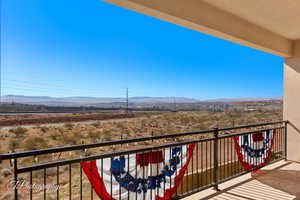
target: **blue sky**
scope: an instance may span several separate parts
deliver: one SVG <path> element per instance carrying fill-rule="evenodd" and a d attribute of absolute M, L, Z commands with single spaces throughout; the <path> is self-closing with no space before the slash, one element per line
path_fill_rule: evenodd
<path fill-rule="evenodd" d="M 2 0 L 2 40 L 2 91 L 4 95 L 11 94 L 49 96 L 84 96 L 115 97 L 124 96 L 127 86 L 131 96 L 169 96 L 188 97 L 200 99 L 243 97 L 266 97 L 281 96 L 283 91 L 283 59 L 278 57 L 216 38 L 125 9 L 97 0 L 82 1 L 81 0 Z"/>

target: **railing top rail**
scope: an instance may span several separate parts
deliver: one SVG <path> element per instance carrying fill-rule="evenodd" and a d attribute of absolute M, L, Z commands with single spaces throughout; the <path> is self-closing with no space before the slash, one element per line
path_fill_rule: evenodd
<path fill-rule="evenodd" d="M 202 141 L 202 142 L 207 141 L 213 140 L 215 138 L 206 138 L 204 139 L 192 140 L 186 141 L 167 144 L 157 145 L 156 146 L 144 147 L 122 151 L 120 151 L 105 153 L 89 156 L 78 158 L 72 159 L 68 159 L 56 161 L 45 163 L 24 167 L 18 169 L 18 173 L 22 173 L 27 172 L 34 170 L 37 170 L 47 168 L 55 167 L 57 166 L 71 164 L 99 159 L 110 158 L 118 156 L 131 154 L 134 153 L 152 151 L 164 148 L 170 148 L 172 147 L 186 145 L 196 143 Z"/>
<path fill-rule="evenodd" d="M 280 127 L 270 128 L 264 129 L 252 131 L 244 132 L 233 134 L 231 134 L 219 136 L 219 139 L 225 138 L 238 136 L 247 135 L 256 134 L 254 133 L 262 132 L 266 131 L 271 130 L 281 129 L 285 127 L 286 126 L 278 126 Z"/>
<path fill-rule="evenodd" d="M 212 138 L 208 138 L 193 140 L 186 141 L 160 145 L 145 147 L 138 148 L 121 151 L 105 153 L 89 156 L 82 157 L 73 159 L 69 159 L 61 160 L 45 163 L 38 164 L 20 168 L 18 169 L 18 173 L 23 173 L 32 171 L 37 170 L 54 167 L 65 165 L 78 163 L 86 161 L 89 161 L 97 159 L 101 159 L 110 158 L 118 156 L 131 154 L 134 153 L 151 151 L 179 146 L 197 143 L 200 142 L 212 141 L 216 138 L 213 137 Z M 258 132 L 256 131 L 249 131 L 251 132 L 246 132 L 235 134 L 226 135 L 224 136 L 220 136 L 219 139 L 230 137 L 232 137 L 249 134 L 254 134 Z M 280 126 L 280 127 L 264 129 L 260 130 L 261 131 L 274 130 L 280 128 L 284 128 L 284 126 Z"/>
<path fill-rule="evenodd" d="M 0 156 L 0 160 L 3 160 L 12 159 L 30 156 L 35 156 L 45 154 L 64 152 L 69 151 L 87 149 L 92 148 L 109 146 L 114 145 L 126 144 L 145 141 L 161 139 L 173 138 L 183 136 L 202 134 L 214 133 L 215 129 L 211 129 L 209 130 L 197 131 L 178 133 L 172 134 L 168 134 L 152 136 L 148 136 L 140 138 L 127 139 L 123 140 L 111 141 L 101 142 L 89 144 L 84 144 L 74 145 L 62 147 L 57 147 L 45 149 L 35 150 L 26 151 L 22 152 L 17 152 L 5 154 L 1 154 Z M 218 128 L 218 131 L 226 131 L 247 128 L 252 128 L 262 126 L 272 125 L 286 123 L 289 121 L 275 121 L 277 122 L 272 122 L 255 124 L 238 126 L 234 127 L 222 128 Z"/>

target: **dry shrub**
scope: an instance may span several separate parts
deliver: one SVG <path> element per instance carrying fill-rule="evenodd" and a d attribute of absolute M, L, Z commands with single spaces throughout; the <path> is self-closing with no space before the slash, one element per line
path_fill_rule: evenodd
<path fill-rule="evenodd" d="M 36 136 L 32 136 L 34 137 L 30 137 L 25 140 L 24 145 L 24 149 L 27 150 L 31 150 L 44 149 L 49 147 L 47 143 L 44 138 Z"/>
<path fill-rule="evenodd" d="M 44 127 L 40 127 L 40 129 L 42 133 L 46 133 L 49 129 L 48 127 L 42 126 Z"/>
<path fill-rule="evenodd" d="M 207 124 L 203 123 L 199 123 L 197 126 L 197 129 L 200 130 L 208 130 L 209 128 Z"/>
<path fill-rule="evenodd" d="M 111 141 L 112 139 L 112 134 L 110 130 L 106 130 L 102 132 L 103 137 L 104 141 Z"/>
<path fill-rule="evenodd" d="M 94 131 L 92 131 L 88 133 L 89 137 L 91 138 L 92 142 L 95 142 L 100 140 L 101 141 L 103 136 L 102 135 L 100 132 Z"/>
<path fill-rule="evenodd" d="M 59 131 L 55 130 L 50 130 L 49 133 L 50 138 L 52 138 L 54 140 L 61 140 L 59 139 L 63 137 L 61 133 Z"/>
<path fill-rule="evenodd" d="M 81 134 L 78 132 L 68 132 L 62 139 L 64 143 L 65 144 L 74 145 L 76 144 L 80 144 L 81 142 Z"/>
<path fill-rule="evenodd" d="M 64 127 L 69 130 L 71 130 L 74 126 L 74 125 L 70 123 L 66 123 L 65 125 L 64 123 Z"/>
<path fill-rule="evenodd" d="M 15 136 L 21 136 L 27 132 L 27 129 L 22 127 L 18 127 L 16 128 L 11 129 L 8 131 L 17 135 Z"/>
<path fill-rule="evenodd" d="M 97 127 L 101 126 L 101 122 L 94 122 L 89 125 L 96 127 Z"/>
<path fill-rule="evenodd" d="M 9 148 L 11 151 L 15 151 L 15 149 L 19 148 L 20 144 L 20 143 L 19 139 L 13 138 L 9 141 Z"/>

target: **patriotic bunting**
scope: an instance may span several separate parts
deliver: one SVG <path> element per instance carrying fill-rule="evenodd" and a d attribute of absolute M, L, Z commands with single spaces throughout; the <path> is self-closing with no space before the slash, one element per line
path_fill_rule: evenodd
<path fill-rule="evenodd" d="M 256 167 L 260 167 L 266 165 L 270 158 L 274 141 L 275 133 L 276 135 L 276 130 L 268 130 L 266 131 L 260 132 L 253 134 L 243 135 L 234 137 L 235 144 L 235 148 L 238 156 L 239 161 L 241 162 L 246 170 L 248 170 L 252 169 Z"/>
<path fill-rule="evenodd" d="M 178 185 L 180 185 L 187 170 L 188 165 L 193 156 L 194 144 L 172 147 L 157 151 L 132 153 L 115 157 L 100 159 L 82 163 L 82 167 L 94 190 L 101 200 L 126 200 L 130 199 L 143 200 L 169 200 L 176 192 Z M 270 159 L 272 152 L 276 130 L 267 130 L 251 134 L 243 135 L 234 137 L 235 149 L 239 160 L 247 171 L 254 168 L 266 165 Z"/>
<path fill-rule="evenodd" d="M 140 200 L 144 199 L 149 200 L 167 200 L 171 199 L 172 195 L 176 193 L 177 187 L 182 181 L 185 172 L 189 163 L 192 158 L 193 152 L 195 145 L 193 144 L 176 147 L 167 148 L 164 150 L 141 153 L 137 153 L 102 159 L 82 163 L 82 167 L 94 190 L 101 199 L 106 200 L 124 200 L 133 199 Z"/>

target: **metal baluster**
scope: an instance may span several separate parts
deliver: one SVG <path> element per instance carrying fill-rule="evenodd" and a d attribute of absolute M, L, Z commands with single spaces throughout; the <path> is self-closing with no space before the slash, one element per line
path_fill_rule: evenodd
<path fill-rule="evenodd" d="M 183 162 L 182 164 L 183 158 L 183 156 L 181 152 L 181 169 L 183 166 Z M 181 187 L 181 191 L 182 195 L 184 193 L 183 190 L 184 192 L 183 187 L 183 183 L 182 181 Z M 183 178 L 184 180 L 184 177 Z"/>
<path fill-rule="evenodd" d="M 244 172 L 245 170 L 245 169 L 242 163 L 240 163 L 240 173 Z M 245 156 L 247 157 L 242 159 L 245 159 L 247 162 L 248 160 L 248 156 Z M 242 137 L 242 144 L 244 141 L 244 137 Z"/>
<path fill-rule="evenodd" d="M 278 152 L 278 134 L 277 130 L 273 129 L 275 136 L 275 151 L 274 152 L 276 156 Z M 275 158 L 276 160 L 276 157 Z"/>
<path fill-rule="evenodd" d="M 255 158 L 254 163 L 255 161 L 255 166 L 258 166 L 258 159 L 259 159 L 261 158 L 257 156 L 257 152 L 256 149 L 258 149 L 258 145 L 256 141 L 255 146 L 255 155 L 254 160 Z"/>
<path fill-rule="evenodd" d="M 280 138 L 281 148 L 281 159 L 283 156 L 283 128 L 280 128 L 281 132 L 280 130 L 280 137 L 281 139 Z"/>
<path fill-rule="evenodd" d="M 44 175 L 43 173 L 44 179 L 44 200 L 46 200 L 46 186 L 45 188 L 46 184 L 46 168 L 44 168 Z"/>
<path fill-rule="evenodd" d="M 223 176 L 225 180 L 226 176 L 226 155 L 225 146 L 226 148 L 225 143 L 225 138 L 222 139 L 223 143 L 223 148 L 222 146 L 223 154 L 223 175 L 225 176 Z"/>
<path fill-rule="evenodd" d="M 277 154 L 279 154 L 280 148 L 280 129 L 276 129 L 277 139 L 278 140 L 277 143 L 278 143 L 277 150 Z"/>
<path fill-rule="evenodd" d="M 248 153 L 247 155 L 247 159 L 246 157 L 247 163 L 251 162 L 251 157 L 249 157 Z M 250 137 L 249 136 L 249 141 L 248 141 L 251 148 L 251 146 L 252 140 L 251 142 L 252 137 Z M 251 136 L 251 134 L 247 134 L 250 135 Z"/>
<path fill-rule="evenodd" d="M 177 186 L 175 189 L 176 197 L 177 199 L 178 194 L 177 190 Z M 176 171 L 175 172 L 177 178 L 177 166 L 176 168 Z M 182 163 L 182 160 L 181 161 Z M 174 184 L 175 186 L 175 183 Z"/>
<path fill-rule="evenodd" d="M 282 130 L 281 128 L 278 128 L 279 134 L 279 157 L 282 158 L 282 144 L 281 140 Z"/>
<path fill-rule="evenodd" d="M 59 165 L 57 165 L 57 178 L 56 183 L 57 181 L 57 185 L 59 188 L 59 183 L 60 185 L 59 180 Z M 57 200 L 59 200 L 59 189 L 57 189 Z"/>
<path fill-rule="evenodd" d="M 203 142 L 201 142 L 201 186 L 205 185 L 203 183 L 203 176 L 204 172 L 203 167 L 204 167 L 203 162 L 203 156 L 204 158 L 203 151 Z"/>
<path fill-rule="evenodd" d="M 149 158 L 150 172 L 150 176 L 152 179 L 152 165 L 151 160 L 153 159 L 152 154 L 152 149 L 151 149 Z M 150 190 L 149 189 L 149 187 L 147 191 L 149 191 L 150 191 L 150 199 L 152 200 L 152 194 L 153 196 L 152 192 L 152 188 L 150 188 Z M 149 176 L 148 177 L 149 179 Z"/>
<path fill-rule="evenodd" d="M 110 200 L 112 200 L 113 193 L 112 190 L 112 184 L 110 184 L 111 188 L 110 186 L 110 192 L 111 196 L 110 194 Z M 111 170 L 110 177 L 110 183 L 112 183 L 112 172 Z M 112 157 L 110 158 L 111 162 L 111 168 L 112 170 L 112 165 L 113 161 L 112 163 L 113 159 Z"/>
<path fill-rule="evenodd" d="M 235 174 L 233 173 L 234 169 L 234 165 L 233 152 L 233 144 L 231 136 L 229 139 L 230 144 L 230 148 L 231 160 L 230 164 L 231 166 L 230 171 L 231 169 L 230 177 L 231 177 Z"/>
<path fill-rule="evenodd" d="M 209 164 L 210 172 L 213 168 L 213 159 L 212 155 L 213 155 L 212 145 L 212 141 L 209 141 L 210 156 L 210 166 Z M 213 172 L 211 172 L 210 175 L 210 181 L 209 181 L 211 185 L 213 182 L 213 178 L 214 180 L 213 175 L 214 177 Z"/>
<path fill-rule="evenodd" d="M 169 150 L 170 154 L 169 155 L 170 163 L 169 161 L 170 165 L 170 171 L 171 169 L 171 164 L 172 154 L 172 150 L 170 146 Z M 169 180 L 170 178 L 170 185 L 169 188 L 171 192 L 172 184 L 172 176 L 170 176 Z"/>
<path fill-rule="evenodd" d="M 101 177 L 103 180 L 103 157 L 101 160 Z M 102 186 L 101 191 L 105 191 L 103 190 L 105 189 L 103 183 Z"/>
<path fill-rule="evenodd" d="M 250 147 L 253 151 L 254 148 L 254 144 L 255 146 L 253 136 L 255 134 L 251 134 L 250 141 L 251 141 L 250 143 Z M 251 154 L 250 157 L 250 164 L 254 166 L 255 166 L 254 162 L 254 158 Z M 253 169 L 252 170 L 253 172 Z"/>
<path fill-rule="evenodd" d="M 93 200 L 93 188 L 91 184 L 91 200 Z M 93 163 L 91 166 L 91 175 L 93 178 L 93 169 L 94 171 L 93 167 Z M 92 162 L 94 162 L 93 160 Z M 95 160 L 95 162 L 96 162 L 96 161 Z"/>
<path fill-rule="evenodd" d="M 219 133 L 218 128 L 215 128 L 214 133 L 214 187 L 216 191 L 219 191 L 218 184 L 218 169 L 219 171 L 218 166 L 219 168 L 218 161 L 218 147 L 219 137 Z"/>
<path fill-rule="evenodd" d="M 82 160 L 80 163 L 80 200 L 82 200 L 83 191 L 82 190 L 82 174 L 83 176 L 82 169 Z"/>
<path fill-rule="evenodd" d="M 192 163 L 190 164 L 192 164 L 191 168 L 192 166 L 192 178 L 191 182 L 192 182 L 191 186 L 191 190 L 193 190 L 194 186 L 193 188 L 194 182 L 194 172 L 193 174 L 194 168 L 194 156 L 192 153 L 192 161 L 191 159 Z M 194 143 L 193 145 L 195 145 Z M 176 174 L 177 176 L 177 173 Z"/>
<path fill-rule="evenodd" d="M 205 181 L 206 185 L 208 185 L 208 145 L 206 140 L 205 145 L 205 151 L 206 157 L 205 155 L 206 162 L 206 166 Z"/>
<path fill-rule="evenodd" d="M 159 173 L 159 164 L 161 163 L 157 162 L 156 165 L 156 174 L 157 178 L 156 191 L 156 196 L 159 196 L 159 190 L 161 186 L 160 178 Z M 177 190 L 175 191 L 177 192 Z M 175 194 L 177 195 L 177 193 Z M 164 161 L 164 158 L 163 159 Z"/>
<path fill-rule="evenodd" d="M 128 162 L 127 167 L 127 172 L 129 173 L 130 172 L 129 169 L 130 159 L 130 155 L 128 152 L 127 156 L 128 160 L 127 158 Z M 130 195 L 129 186 L 127 192 L 128 195 L 127 199 L 130 200 Z M 128 184 L 129 184 L 129 183 L 128 182 Z"/>
<path fill-rule="evenodd" d="M 18 200 L 18 188 L 17 186 L 18 182 L 17 184 L 18 180 L 18 174 L 17 169 L 18 171 L 17 164 L 17 158 L 15 158 L 14 161 L 14 185 L 15 183 L 14 187 L 15 185 L 14 190 L 14 194 L 15 200 Z"/>
<path fill-rule="evenodd" d="M 145 200 L 145 191 L 144 193 L 145 181 L 144 183 L 145 179 L 145 152 L 142 153 L 143 157 L 143 178 L 142 185 L 143 189 L 142 187 L 143 196 L 143 200 Z"/>
<path fill-rule="evenodd" d="M 121 179 L 121 165 L 119 165 L 120 181 L 119 185 L 118 183 L 119 187 L 119 200 L 121 199 L 121 184 L 123 181 Z M 119 156 L 119 160 L 121 163 L 121 156 Z"/>
<path fill-rule="evenodd" d="M 33 183 L 32 176 L 32 171 L 30 171 L 30 200 L 32 200 L 32 196 L 33 194 L 32 191 L 33 193 L 32 188 Z"/>
<path fill-rule="evenodd" d="M 164 183 L 163 189 L 164 187 L 163 197 L 164 195 L 164 200 L 165 200 L 165 194 L 166 184 L 165 186 L 166 182 L 166 176 L 164 176 L 164 182 L 163 185 Z M 164 157 L 163 162 L 163 167 L 164 165 L 163 169 L 165 166 L 165 159 L 167 156 L 166 157 L 165 147 L 164 149 L 164 153 L 163 157 L 164 155 L 163 159 Z"/>
<path fill-rule="evenodd" d="M 229 151 L 229 138 L 226 138 L 227 144 L 226 143 L 227 147 L 227 159 L 226 168 L 227 174 L 226 178 L 229 177 L 229 154 L 230 156 Z"/>
<path fill-rule="evenodd" d="M 69 200 L 72 200 L 72 168 L 70 167 L 72 167 L 70 163 L 69 166 Z"/>
<path fill-rule="evenodd" d="M 197 187 L 200 187 L 199 182 L 199 142 L 197 142 L 196 149 L 196 158 L 197 158 L 196 162 L 197 168 L 196 166 L 197 174 Z"/>
<path fill-rule="evenodd" d="M 277 129 L 278 133 L 278 156 L 280 156 L 281 152 L 281 128 L 279 128 Z"/>
<path fill-rule="evenodd" d="M 137 172 L 138 174 L 137 169 L 137 161 L 136 159 L 135 168 L 135 185 L 138 185 L 137 178 Z M 137 200 L 137 191 L 135 194 L 135 199 Z"/>

